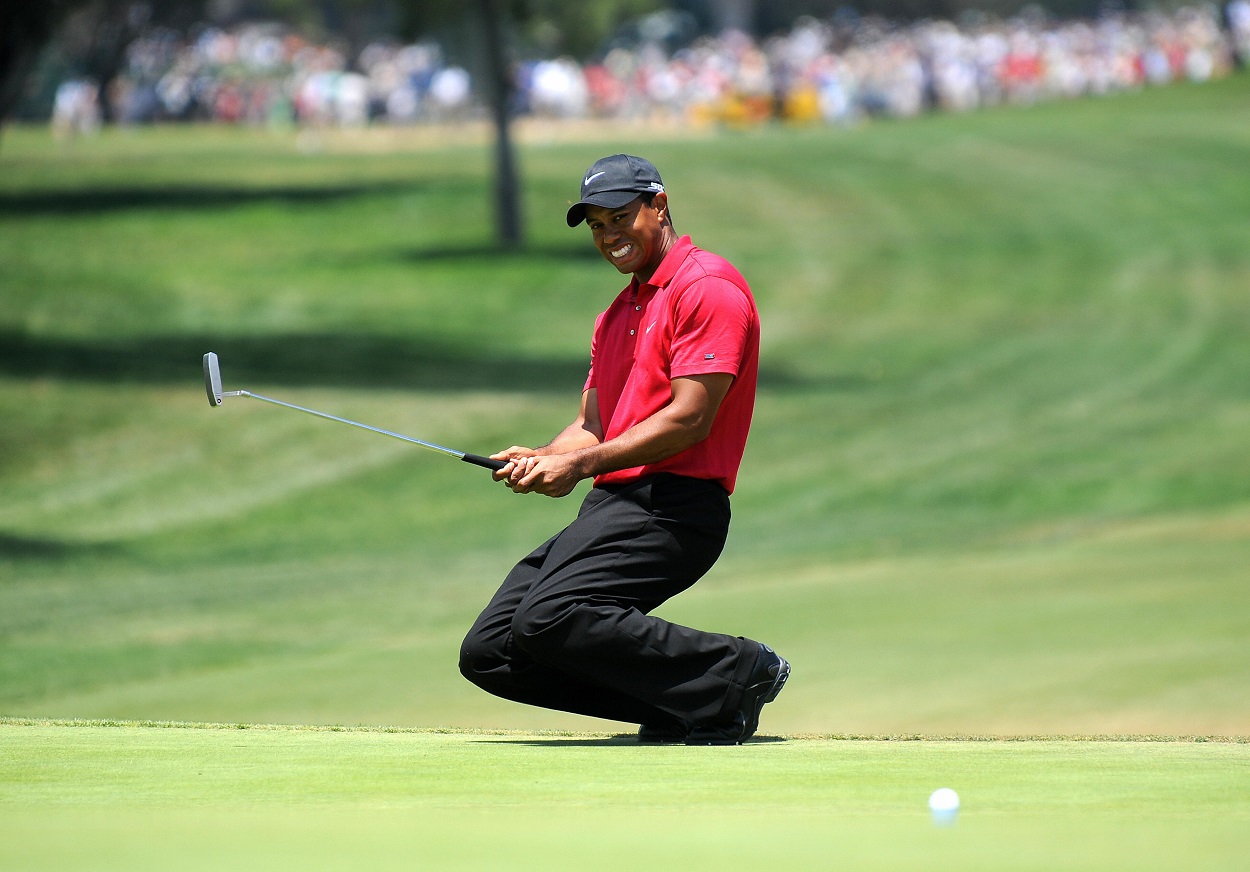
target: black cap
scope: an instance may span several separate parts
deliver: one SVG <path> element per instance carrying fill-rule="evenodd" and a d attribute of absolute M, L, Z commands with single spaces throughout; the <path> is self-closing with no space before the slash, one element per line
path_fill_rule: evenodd
<path fill-rule="evenodd" d="M 569 227 L 575 227 L 585 220 L 586 206 L 593 205 L 613 209 L 626 205 L 641 194 L 664 192 L 664 187 L 658 171 L 652 163 L 642 158 L 630 155 L 618 154 L 597 160 L 586 172 L 582 180 L 580 201 L 570 207 L 565 218 Z"/>

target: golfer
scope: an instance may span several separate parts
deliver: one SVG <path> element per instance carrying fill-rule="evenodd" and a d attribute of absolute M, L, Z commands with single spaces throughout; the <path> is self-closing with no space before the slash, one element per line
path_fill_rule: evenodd
<path fill-rule="evenodd" d="M 573 523 L 518 563 L 468 633 L 460 652 L 463 676 L 490 693 L 519 702 L 640 725 L 639 741 L 734 745 L 753 737 L 763 705 L 775 699 L 789 676 L 790 665 L 766 645 L 738 637 L 695 630 L 650 616 L 653 609 L 701 579 L 721 554 L 730 521 L 730 500 L 748 434 L 757 382 L 760 319 L 747 282 L 729 262 L 676 235 L 664 186 L 656 167 L 642 158 L 620 154 L 597 160 L 582 177 L 580 200 L 566 212 L 570 228 L 585 222 L 601 255 L 631 281 L 596 321 L 591 346 L 591 364 L 577 416 L 551 443 L 538 449 L 514 446 L 492 456 L 508 462 L 494 477 L 515 492 L 564 497 L 584 478 L 594 482 Z"/>

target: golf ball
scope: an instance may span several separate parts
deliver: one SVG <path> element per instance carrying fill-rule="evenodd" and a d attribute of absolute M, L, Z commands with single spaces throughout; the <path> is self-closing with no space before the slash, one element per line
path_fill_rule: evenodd
<path fill-rule="evenodd" d="M 953 823 L 958 812 L 960 801 L 957 793 L 952 788 L 940 788 L 932 793 L 929 799 L 929 806 L 935 823 L 942 825 Z"/>

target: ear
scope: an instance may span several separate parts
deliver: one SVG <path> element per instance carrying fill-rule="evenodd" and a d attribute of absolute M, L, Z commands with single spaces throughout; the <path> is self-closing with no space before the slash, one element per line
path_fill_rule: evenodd
<path fill-rule="evenodd" d="M 659 219 L 663 222 L 668 217 L 668 207 L 667 194 L 663 192 L 656 193 L 652 200 L 651 207 L 657 211 Z"/>

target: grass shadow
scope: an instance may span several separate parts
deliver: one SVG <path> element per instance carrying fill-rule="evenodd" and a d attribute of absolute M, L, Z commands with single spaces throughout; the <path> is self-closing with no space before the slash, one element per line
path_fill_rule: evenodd
<path fill-rule="evenodd" d="M 570 262 L 598 262 L 604 260 L 598 250 L 579 234 L 576 239 L 565 242 L 531 241 L 522 248 L 510 250 L 486 243 L 476 243 L 403 249 L 395 253 L 395 259 L 404 263 L 424 265 L 437 264 L 461 264 L 465 262 L 486 260 L 497 266 L 507 266 L 511 264 L 549 264 L 556 266 Z"/>
<path fill-rule="evenodd" d="M 528 391 L 578 393 L 584 382 L 588 361 L 575 358 L 510 355 L 506 352 L 476 351 L 443 340 L 358 334 L 309 334 L 232 338 L 214 335 L 142 337 L 117 341 L 34 337 L 21 332 L 0 332 L 0 374 L 25 378 L 48 377 L 79 380 L 145 383 L 202 382 L 202 356 L 209 350 L 219 353 L 226 390 L 265 385 L 381 388 L 437 391 L 504 390 L 520 384 Z"/>
<path fill-rule="evenodd" d="M 100 556 L 117 550 L 109 545 L 94 543 L 79 543 L 49 538 L 23 536 L 0 532 L 0 560 L 31 561 L 51 561 L 64 560 L 82 556 Z"/>
<path fill-rule="evenodd" d="M 238 207 L 262 203 L 283 203 L 295 205 L 314 205 L 366 196 L 390 196 L 434 189 L 435 185 L 390 181 L 333 185 L 220 186 L 216 185 L 127 186 L 16 192 L 0 192 L 0 216 L 34 217 L 39 216 L 57 217 L 99 214 L 137 210 L 189 210 Z M 438 183 L 438 190 L 470 196 L 482 196 L 481 186 L 468 180 Z"/>
<path fill-rule="evenodd" d="M 168 383 L 202 383 L 202 357 L 207 350 L 219 353 L 224 389 L 251 389 L 262 385 L 417 390 L 439 392 L 521 390 L 528 393 L 579 394 L 586 376 L 589 359 L 569 356 L 524 356 L 501 351 L 479 350 L 432 337 L 337 333 L 234 337 L 209 334 L 138 337 L 118 340 L 39 337 L 12 330 L 0 332 L 0 375 L 21 378 L 56 378 L 89 382 Z M 851 387 L 837 377 L 815 378 L 798 375 L 785 369 L 763 367 L 759 378 L 761 389 L 784 392 Z"/>

